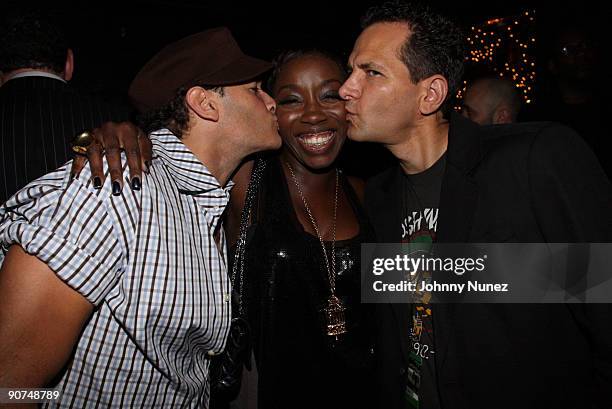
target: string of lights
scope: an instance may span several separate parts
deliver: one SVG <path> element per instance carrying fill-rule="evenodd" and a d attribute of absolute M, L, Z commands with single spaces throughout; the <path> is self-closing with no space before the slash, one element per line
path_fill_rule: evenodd
<path fill-rule="evenodd" d="M 491 74 L 510 79 L 516 86 L 526 104 L 531 104 L 533 100 L 533 93 L 536 77 L 536 61 L 535 54 L 536 38 L 535 34 L 536 30 L 535 10 L 527 10 L 517 16 L 494 18 L 478 25 L 473 25 L 467 38 L 468 52 L 466 59 L 466 66 L 484 66 Z M 467 87 L 467 81 L 464 81 L 463 86 L 457 93 L 457 98 L 461 100 Z"/>

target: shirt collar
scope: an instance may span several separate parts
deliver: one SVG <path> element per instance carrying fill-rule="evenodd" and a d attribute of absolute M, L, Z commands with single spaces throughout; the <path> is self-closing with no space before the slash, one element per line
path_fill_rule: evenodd
<path fill-rule="evenodd" d="M 233 181 L 228 181 L 226 186 L 222 187 L 218 181 L 201 161 L 168 129 L 161 129 L 150 134 L 155 157 L 161 160 L 170 171 L 181 193 L 193 196 L 203 206 L 216 217 L 220 216 L 229 200 L 229 193 L 234 185 Z"/>
<path fill-rule="evenodd" d="M 43 77 L 55 79 L 60 81 L 64 83 L 67 83 L 63 78 L 55 74 L 48 72 L 44 71 L 32 70 L 33 71 L 28 71 L 15 74 L 10 76 L 6 78 L 5 83 L 13 79 L 29 77 Z"/>

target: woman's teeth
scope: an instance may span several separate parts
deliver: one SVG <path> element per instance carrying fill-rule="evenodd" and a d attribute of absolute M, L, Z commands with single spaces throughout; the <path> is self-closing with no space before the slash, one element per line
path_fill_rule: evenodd
<path fill-rule="evenodd" d="M 305 144 L 309 146 L 318 147 L 322 146 L 328 143 L 332 139 L 334 135 L 334 131 L 324 131 L 326 132 L 321 132 L 313 134 L 304 134 L 300 136 L 301 141 Z"/>

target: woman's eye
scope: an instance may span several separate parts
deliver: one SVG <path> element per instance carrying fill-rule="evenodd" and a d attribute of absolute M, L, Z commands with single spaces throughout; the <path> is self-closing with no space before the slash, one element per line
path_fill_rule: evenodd
<path fill-rule="evenodd" d="M 323 98 L 325 100 L 343 100 L 339 94 L 338 92 L 330 92 L 325 94 L 324 93 Z"/>
<path fill-rule="evenodd" d="M 290 98 L 292 97 L 288 98 L 280 99 L 277 104 L 280 105 L 286 105 L 295 104 L 301 102 L 296 98 Z"/>
<path fill-rule="evenodd" d="M 257 86 L 258 87 L 254 87 L 250 88 L 251 91 L 256 94 L 261 90 L 261 88 Z"/>

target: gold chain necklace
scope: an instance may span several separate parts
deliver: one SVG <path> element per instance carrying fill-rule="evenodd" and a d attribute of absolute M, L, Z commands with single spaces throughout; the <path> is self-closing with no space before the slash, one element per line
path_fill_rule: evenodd
<path fill-rule="evenodd" d="M 344 313 L 346 309 L 341 301 L 335 294 L 335 280 L 336 276 L 335 255 L 336 227 L 338 200 L 339 176 L 339 170 L 336 168 L 336 174 L 332 231 L 331 266 L 327 255 L 327 251 L 320 233 L 317 224 L 295 175 L 291 165 L 287 161 L 286 163 L 304 205 L 306 211 L 312 224 L 321 245 L 329 279 L 330 289 L 330 294 L 326 306 L 322 309 L 326 322 L 326 331 L 327 335 L 337 337 L 347 332 L 345 317 Z"/>

